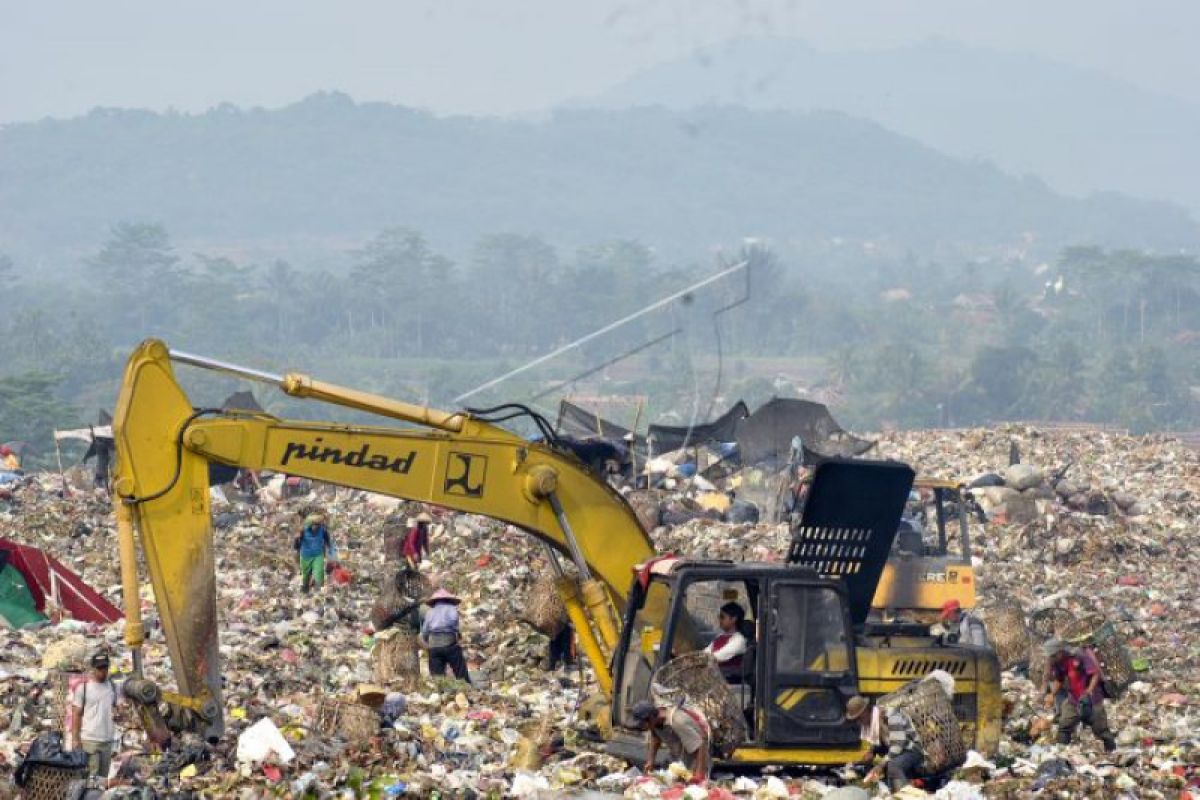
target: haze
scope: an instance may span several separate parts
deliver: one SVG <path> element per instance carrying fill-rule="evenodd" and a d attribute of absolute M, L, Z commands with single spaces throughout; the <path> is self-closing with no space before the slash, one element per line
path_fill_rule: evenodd
<path fill-rule="evenodd" d="M 340 89 L 360 101 L 378 100 L 426 108 L 440 113 L 503 114 L 541 109 L 598 92 L 640 70 L 730 38 L 763 34 L 800 38 L 821 49 L 885 48 L 938 38 L 1007 51 L 1025 51 L 1103 72 L 1147 89 L 1200 101 L 1200 61 L 1193 38 L 1200 25 L 1200 6 L 1188 0 L 1146 2 L 937 0 L 923 3 L 865 2 L 710 2 L 682 0 L 571 2 L 532 0 L 499 3 L 479 0 L 321 2 L 282 0 L 178 4 L 134 0 L 27 3 L 7 1 L 0 24 L 0 123 L 76 115 L 98 106 L 200 111 L 224 102 L 272 107 L 292 102 L 317 90 Z"/>

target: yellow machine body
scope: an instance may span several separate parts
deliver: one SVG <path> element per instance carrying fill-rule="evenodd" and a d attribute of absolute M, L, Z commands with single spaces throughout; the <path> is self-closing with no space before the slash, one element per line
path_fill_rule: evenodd
<path fill-rule="evenodd" d="M 625 657 L 620 621 L 631 590 L 633 570 L 656 553 L 626 501 L 571 454 L 550 444 L 534 443 L 466 412 L 446 413 L 312 380 L 303 375 L 274 376 L 170 351 L 163 342 L 148 339 L 134 351 L 127 364 L 113 422 L 117 453 L 114 488 L 127 623 L 126 634 L 139 678 L 144 633 L 139 600 L 139 550 L 150 577 L 177 685 L 176 691 L 161 695 L 175 711 L 190 713 L 189 725 L 216 739 L 223 731 L 215 567 L 209 497 L 209 463 L 255 470 L 271 470 L 491 517 L 519 527 L 576 565 L 579 581 L 560 575 L 559 587 L 583 649 L 605 694 L 613 695 L 613 664 Z M 194 408 L 175 376 L 172 360 L 273 383 L 287 393 L 400 420 L 408 427 L 365 426 L 282 420 L 265 414 Z M 856 652 L 861 691 L 882 694 L 921 674 L 917 667 L 897 665 L 901 658 L 932 664 L 940 648 L 893 651 L 863 641 Z M 774 748 L 757 744 L 737 750 L 730 760 L 750 764 L 841 764 L 862 751 L 855 748 Z M 963 669 L 955 676 L 973 687 L 980 737 L 976 746 L 988 750 L 999 725 L 999 677 Z M 648 631 L 631 645 L 637 650 L 657 648 L 657 634 Z M 646 604 L 661 617 L 671 600 L 669 593 Z"/>

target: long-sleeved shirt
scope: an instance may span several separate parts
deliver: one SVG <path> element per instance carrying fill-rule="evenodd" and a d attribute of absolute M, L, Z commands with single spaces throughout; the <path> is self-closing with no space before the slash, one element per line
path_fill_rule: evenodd
<path fill-rule="evenodd" d="M 739 632 L 735 631 L 730 633 L 723 633 L 715 638 L 706 649 L 720 665 L 735 659 L 740 663 L 741 658 L 747 651 L 747 643 L 745 637 Z"/>
<path fill-rule="evenodd" d="M 296 539 L 294 545 L 302 558 L 310 558 L 323 555 L 333 546 L 327 529 L 324 525 L 316 526 L 305 526 L 300 535 Z"/>
<path fill-rule="evenodd" d="M 458 609 L 454 604 L 447 602 L 441 602 L 432 606 L 426 615 L 422 624 L 421 631 L 422 636 L 438 633 L 453 633 L 457 634 L 459 630 L 460 620 Z"/>
<path fill-rule="evenodd" d="M 678 759 L 691 756 L 703 747 L 710 746 L 711 734 L 709 724 L 700 709 L 689 707 L 676 707 L 669 710 L 664 725 L 651 733 L 667 745 L 673 758 Z"/>
<path fill-rule="evenodd" d="M 909 751 L 919 751 L 920 748 L 914 725 L 908 715 L 896 708 L 887 713 L 888 758 L 893 758 Z"/>

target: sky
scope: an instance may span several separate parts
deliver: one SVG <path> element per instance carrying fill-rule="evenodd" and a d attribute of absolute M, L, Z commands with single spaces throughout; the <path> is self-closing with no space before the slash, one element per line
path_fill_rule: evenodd
<path fill-rule="evenodd" d="M 1200 3 L 1195 0 L 619 0 L 175 0 L 58 0 L 51 2 L 0 0 L 0 123 L 79 115 L 97 106 L 203 111 L 225 101 L 244 106 L 280 107 L 319 90 L 341 90 L 360 101 L 387 101 L 449 114 L 504 114 L 534 111 L 599 92 L 642 69 L 733 37 L 760 34 L 797 37 L 826 50 L 884 48 L 939 38 L 1005 51 L 1026 51 L 1107 73 L 1137 85 L 1200 102 L 1200 53 L 1193 36 L 1200 27 Z"/>

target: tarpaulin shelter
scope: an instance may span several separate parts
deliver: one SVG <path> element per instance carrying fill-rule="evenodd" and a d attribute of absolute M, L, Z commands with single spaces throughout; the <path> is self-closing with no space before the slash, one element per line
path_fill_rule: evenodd
<path fill-rule="evenodd" d="M 0 570 L 0 616 L 9 627 L 18 629 L 30 625 L 46 621 L 47 617 L 38 610 L 37 604 L 23 575 L 11 565 L 5 564 Z M 0 561 L 5 557 L 0 553 Z"/>
<path fill-rule="evenodd" d="M 660 453 L 674 451 L 688 446 L 721 444 L 735 441 L 738 423 L 750 415 L 749 409 L 743 401 L 739 400 L 727 411 L 714 421 L 690 426 L 649 425 L 648 434 L 653 440 L 655 451 Z"/>
<path fill-rule="evenodd" d="M 563 399 L 559 405 L 559 414 L 555 430 L 561 435 L 582 439 L 595 437 L 612 441 L 625 441 L 625 437 L 632 432 L 628 429 L 604 419 L 597 414 Z M 636 436 L 634 446 L 640 452 L 645 452 L 645 437 Z"/>
<path fill-rule="evenodd" d="M 39 548 L 0 538 L 0 558 L 4 558 L 25 580 L 37 610 L 44 612 L 47 600 L 51 600 L 76 620 L 101 624 L 110 624 L 121 618 L 123 613 L 118 608 L 86 584 L 79 575 Z"/>
<path fill-rule="evenodd" d="M 685 426 L 649 425 L 648 434 L 652 439 L 654 452 L 658 454 L 670 452 L 686 447 L 715 445 L 735 441 L 738 423 L 749 415 L 748 407 L 740 400 L 715 421 Z M 597 414 L 564 399 L 560 403 L 556 430 L 559 434 L 579 438 L 595 437 L 613 441 L 627 441 L 625 437 L 631 433 L 628 429 L 604 419 Z M 635 434 L 633 445 L 640 457 L 644 457 L 648 450 L 647 437 Z"/>
<path fill-rule="evenodd" d="M 765 466 L 780 468 L 788 464 L 792 439 L 798 436 L 803 441 L 804 461 L 811 464 L 821 459 L 835 457 L 851 457 L 863 454 L 874 446 L 875 442 L 860 438 L 844 430 L 832 416 L 825 405 L 811 401 L 785 398 L 773 398 L 738 424 L 736 436 L 742 463 L 748 466 Z"/>

